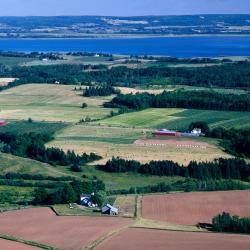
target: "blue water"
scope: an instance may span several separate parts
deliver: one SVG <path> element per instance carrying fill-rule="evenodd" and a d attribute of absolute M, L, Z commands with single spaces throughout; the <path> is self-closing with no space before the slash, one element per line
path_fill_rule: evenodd
<path fill-rule="evenodd" d="M 33 51 L 48 52 L 79 52 L 77 51 L 87 52 L 106 53 L 132 55 L 160 55 L 182 57 L 204 57 L 227 56 L 250 56 L 250 36 L 226 37 L 207 36 L 205 37 L 178 37 L 156 38 L 119 39 L 72 39 L 52 40 L 48 39 L 34 40 L 30 39 L 24 40 L 9 39 L 5 40 L 0 40 L 0 50 L 5 51 L 18 51 L 29 52 Z"/>

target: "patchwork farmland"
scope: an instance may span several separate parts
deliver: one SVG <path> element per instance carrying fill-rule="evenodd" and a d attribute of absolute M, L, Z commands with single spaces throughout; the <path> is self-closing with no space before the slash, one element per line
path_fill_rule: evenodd
<path fill-rule="evenodd" d="M 13 211 L 0 214 L 0 231 L 1 233 L 30 241 L 37 242 L 44 245 L 48 245 L 59 249 L 72 250 L 80 249 L 94 243 L 99 238 L 127 226 L 133 222 L 131 219 L 95 217 L 57 217 L 51 209 L 47 208 L 32 208 L 18 211 Z"/>

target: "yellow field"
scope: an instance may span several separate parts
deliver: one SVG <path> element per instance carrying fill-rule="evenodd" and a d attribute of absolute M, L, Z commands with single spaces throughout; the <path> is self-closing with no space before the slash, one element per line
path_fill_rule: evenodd
<path fill-rule="evenodd" d="M 134 217 L 136 212 L 136 205 L 137 197 L 134 195 L 130 195 L 132 196 L 118 196 L 115 201 L 113 205 L 115 207 L 119 209 L 119 214 L 120 216 L 129 217 Z"/>

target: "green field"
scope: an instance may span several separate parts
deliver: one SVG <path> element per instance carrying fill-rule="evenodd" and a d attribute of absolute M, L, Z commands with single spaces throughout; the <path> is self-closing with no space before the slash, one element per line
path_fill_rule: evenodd
<path fill-rule="evenodd" d="M 31 174 L 35 175 L 40 174 L 46 176 L 52 176 L 56 177 L 65 176 L 66 174 L 61 170 L 55 167 L 53 167 L 47 164 L 36 161 L 30 159 L 19 157 L 9 154 L 0 153 L 0 170 L 1 174 L 14 172 L 15 173 Z"/>
<path fill-rule="evenodd" d="M 26 84 L 28 85 L 23 85 L 0 92 L 0 116 L 1 118 L 17 120 L 26 120 L 30 118 L 37 121 L 68 122 L 79 122 L 79 120 L 88 117 L 92 119 L 101 119 L 105 117 L 110 113 L 111 109 L 106 109 L 102 107 L 103 103 L 111 99 L 113 97 L 99 98 L 88 98 L 82 97 L 80 92 L 73 90 L 75 86 L 69 85 L 38 84 Z M 81 104 L 85 102 L 89 106 L 85 109 L 81 109 Z"/>
<path fill-rule="evenodd" d="M 101 124 L 106 125 L 114 126 L 155 128 L 166 128 L 171 129 L 186 130 L 191 122 L 199 121 L 203 121 L 208 123 L 211 128 L 219 127 L 240 129 L 241 128 L 250 128 L 250 112 L 242 112 L 220 111 L 201 110 L 183 109 L 149 109 L 141 111 L 129 113 L 121 115 L 106 119 L 100 122 Z"/>
<path fill-rule="evenodd" d="M 19 121 L 9 121 L 9 123 L 5 126 L 1 126 L 0 129 L 0 133 L 5 133 L 5 132 L 17 134 L 32 133 L 44 133 L 53 134 L 68 126 L 67 124 L 63 123 L 43 122 L 39 122 Z"/>

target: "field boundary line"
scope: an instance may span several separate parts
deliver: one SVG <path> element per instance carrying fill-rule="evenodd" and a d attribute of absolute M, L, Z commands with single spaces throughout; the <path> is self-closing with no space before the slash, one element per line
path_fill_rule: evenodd
<path fill-rule="evenodd" d="M 93 250 L 102 243 L 107 240 L 118 234 L 127 229 L 131 227 L 132 223 L 131 225 L 126 225 L 126 226 L 120 228 L 106 234 L 102 236 L 96 240 L 90 245 L 86 247 L 80 249 L 83 250 Z"/>
<path fill-rule="evenodd" d="M 49 246 L 41 243 L 39 243 L 32 241 L 27 240 L 13 236 L 12 236 L 5 234 L 0 233 L 0 238 L 3 239 L 11 241 L 20 243 L 31 246 L 37 247 L 42 249 L 51 250 L 62 250 L 62 249 L 54 247 Z"/>

